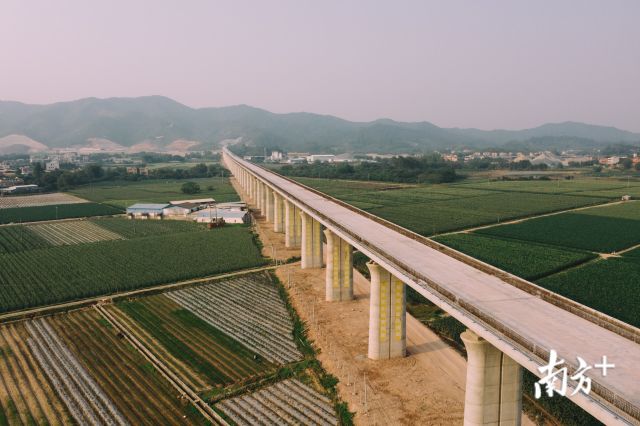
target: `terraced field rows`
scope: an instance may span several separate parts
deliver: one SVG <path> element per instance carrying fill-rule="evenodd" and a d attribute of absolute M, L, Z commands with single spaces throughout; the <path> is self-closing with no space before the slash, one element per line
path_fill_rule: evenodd
<path fill-rule="evenodd" d="M 22 324 L 10 324 L 0 328 L 0 424 L 40 424 L 59 425 L 71 423 L 71 419 L 69 413 L 48 382 L 43 371 L 27 346 L 25 338 L 28 334 Z"/>
<path fill-rule="evenodd" d="M 307 425 L 338 425 L 338 420 L 329 399 L 293 378 L 262 389 L 252 394 L 225 400 L 215 406 L 223 412 L 235 423 L 240 426 L 265 425 L 296 425 L 300 424 Z"/>
<path fill-rule="evenodd" d="M 103 228 L 93 222 L 83 220 L 71 221 L 32 225 L 28 228 L 47 241 L 53 246 L 87 243 L 110 240 L 125 239 L 121 235 Z"/>
<path fill-rule="evenodd" d="M 292 336 L 293 324 L 276 288 L 267 274 L 258 274 L 167 293 L 168 297 L 191 311 L 210 324 L 228 334 L 271 361 L 285 364 L 299 360 L 302 356 L 297 348 Z"/>
<path fill-rule="evenodd" d="M 27 341 L 31 350 L 67 407 L 73 418 L 80 424 L 88 424 L 97 425 L 104 424 L 127 425 L 128 423 L 113 403 L 69 350 L 60 340 L 56 332 L 42 318 L 25 324 L 32 337 Z"/>
<path fill-rule="evenodd" d="M 16 208 L 67 204 L 72 204 L 87 203 L 87 200 L 65 193 L 52 193 L 50 194 L 40 194 L 20 196 L 6 196 L 0 197 L 0 209 L 9 208 Z"/>

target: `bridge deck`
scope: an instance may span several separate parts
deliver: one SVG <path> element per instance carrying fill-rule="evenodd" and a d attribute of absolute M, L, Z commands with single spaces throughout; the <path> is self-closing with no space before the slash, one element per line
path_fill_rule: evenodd
<path fill-rule="evenodd" d="M 347 208 L 251 163 L 243 162 L 244 166 L 277 188 L 281 188 L 299 200 L 348 229 L 379 250 L 401 260 L 419 273 L 472 304 L 477 308 L 532 342 L 543 347 L 556 350 L 561 358 L 577 365 L 576 356 L 580 356 L 591 365 L 600 362 L 604 354 L 615 366 L 604 378 L 599 370 L 589 371 L 587 375 L 636 406 L 640 407 L 640 345 L 504 282 L 499 278 L 475 268 L 397 232 L 369 218 L 355 213 Z"/>

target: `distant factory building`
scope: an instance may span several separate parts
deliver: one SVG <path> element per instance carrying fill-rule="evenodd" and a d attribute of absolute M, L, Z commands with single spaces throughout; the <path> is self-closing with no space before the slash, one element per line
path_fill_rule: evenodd
<path fill-rule="evenodd" d="M 148 204 L 138 203 L 131 206 L 126 209 L 126 213 L 130 218 L 143 219 L 162 219 L 164 209 L 171 206 L 167 204 Z"/>

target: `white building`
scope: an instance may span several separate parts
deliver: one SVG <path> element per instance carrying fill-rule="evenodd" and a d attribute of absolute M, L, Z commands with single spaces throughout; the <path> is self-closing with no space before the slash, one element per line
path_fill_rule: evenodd
<path fill-rule="evenodd" d="M 193 203 L 183 203 L 176 205 L 172 205 L 163 209 L 163 216 L 168 217 L 186 217 L 193 212 L 197 211 L 200 205 Z"/>
<path fill-rule="evenodd" d="M 55 159 L 46 163 L 45 170 L 48 171 L 54 171 L 59 169 L 60 167 L 59 160 Z"/>
<path fill-rule="evenodd" d="M 198 212 L 195 219 L 199 223 L 212 223 L 216 221 L 216 219 L 223 219 L 226 224 L 245 224 L 250 222 L 250 217 L 248 213 L 249 212 L 224 209 L 207 208 Z"/>
<path fill-rule="evenodd" d="M 273 162 L 274 161 L 278 162 L 283 160 L 284 159 L 284 155 L 282 152 L 278 151 L 272 151 L 270 158 Z"/>

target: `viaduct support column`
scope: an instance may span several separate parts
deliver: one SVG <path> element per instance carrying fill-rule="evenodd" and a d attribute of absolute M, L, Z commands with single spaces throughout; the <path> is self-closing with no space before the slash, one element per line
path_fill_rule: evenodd
<path fill-rule="evenodd" d="M 313 268 L 322 268 L 323 264 L 323 246 L 321 224 L 309 215 L 301 211 L 300 214 L 302 221 L 301 252 L 301 265 L 302 269 Z"/>
<path fill-rule="evenodd" d="M 468 356 L 465 398 L 464 419 L 464 426 L 494 425 L 499 426 L 517 426 L 521 425 L 522 399 L 522 368 L 514 361 L 484 339 L 478 336 L 469 329 L 461 334 Z"/>
<path fill-rule="evenodd" d="M 352 246 L 334 233 L 327 229 L 324 232 L 327 242 L 327 258 L 326 281 L 326 301 L 344 301 L 353 299 L 353 250 Z"/>
<path fill-rule="evenodd" d="M 256 196 L 257 194 L 256 200 L 256 204 L 259 210 L 261 215 L 264 215 L 264 207 L 263 202 L 264 198 L 263 191 L 263 187 L 262 183 L 258 180 L 257 181 L 257 191 Z"/>
<path fill-rule="evenodd" d="M 281 233 L 285 232 L 285 225 L 284 198 L 278 194 L 274 190 L 273 194 L 274 202 L 274 232 Z"/>
<path fill-rule="evenodd" d="M 275 192 L 269 187 L 265 185 L 266 190 L 265 193 L 266 216 L 266 220 L 269 222 L 273 222 L 274 218 L 274 196 Z"/>
<path fill-rule="evenodd" d="M 293 248 L 301 246 L 301 235 L 302 231 L 300 211 L 291 201 L 284 200 L 285 208 L 285 246 L 288 248 Z"/>
<path fill-rule="evenodd" d="M 251 199 L 253 203 L 257 205 L 257 182 L 256 178 L 252 176 L 251 179 L 251 185 L 250 183 L 251 191 Z"/>
<path fill-rule="evenodd" d="M 371 277 L 369 335 L 368 358 L 376 360 L 406 356 L 406 288 L 404 283 L 380 266 L 374 262 L 367 262 Z"/>

